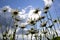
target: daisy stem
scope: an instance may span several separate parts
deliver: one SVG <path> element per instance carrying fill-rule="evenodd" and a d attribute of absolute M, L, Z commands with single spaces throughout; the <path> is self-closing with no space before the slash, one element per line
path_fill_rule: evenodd
<path fill-rule="evenodd" d="M 50 26 L 49 17 L 48 19 L 48 14 L 46 14 L 49 26 Z M 50 30 L 52 29 L 51 27 Z M 49 33 L 50 33 L 50 32 L 49 31 Z"/>
<path fill-rule="evenodd" d="M 31 33 L 31 40 L 32 40 L 33 33 L 32 35 Z"/>
<path fill-rule="evenodd" d="M 28 40 L 28 34 L 27 36 L 27 40 Z"/>
<path fill-rule="evenodd" d="M 23 28 L 22 31 L 22 39 L 24 40 L 24 39 Z"/>
<path fill-rule="evenodd" d="M 59 30 L 60 29 L 59 26 L 58 22 L 57 25 Z M 55 8 L 55 10 L 55 14 L 58 15 L 56 14 L 57 12 Z M 59 19 L 57 15 L 58 20 L 59 22 Z"/>
<path fill-rule="evenodd" d="M 58 32 L 57 34 L 55 26 L 52 20 L 52 18 L 49 10 L 49 15 L 51 19 L 50 18 L 51 21 L 54 26 L 55 32 L 58 38 Z"/>
<path fill-rule="evenodd" d="M 13 34 L 13 40 L 15 40 L 16 31 L 17 27 L 16 27 Z"/>

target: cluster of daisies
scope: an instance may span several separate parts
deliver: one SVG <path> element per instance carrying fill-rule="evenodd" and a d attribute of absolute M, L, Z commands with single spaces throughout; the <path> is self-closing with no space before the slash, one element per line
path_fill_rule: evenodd
<path fill-rule="evenodd" d="M 28 12 L 30 13 L 27 13 L 27 14 L 16 9 L 13 9 L 7 6 L 6 5 L 3 9 L 3 12 L 7 12 L 7 11 L 11 13 L 12 15 L 12 17 L 15 21 L 16 22 L 23 20 L 27 19 L 26 20 L 25 23 L 21 23 L 21 25 L 19 26 L 30 24 L 32 23 L 33 24 L 37 22 L 39 20 L 44 18 L 46 16 L 41 16 L 41 15 L 43 12 L 46 13 L 48 12 L 48 10 L 51 6 L 53 2 L 53 0 L 43 0 L 45 4 L 45 9 L 44 7 L 43 11 L 39 9 L 32 9 Z"/>
<path fill-rule="evenodd" d="M 54 30 L 52 28 L 54 26 L 54 23 L 58 22 L 57 20 L 53 20 L 48 18 L 47 13 L 49 11 L 49 8 L 50 8 L 53 2 L 53 0 L 43 0 L 44 1 L 45 7 L 43 8 L 43 10 L 40 9 L 38 8 L 37 9 L 32 9 L 28 13 L 25 13 L 25 11 L 20 11 L 18 9 L 13 9 L 8 6 L 6 6 L 2 8 L 2 12 L 6 13 L 5 12 L 8 12 L 11 13 L 11 16 L 13 19 L 14 20 L 14 27 L 15 27 L 15 29 L 13 33 L 13 39 L 12 40 L 15 40 L 14 36 L 15 37 L 15 33 L 16 33 L 17 27 L 20 27 L 22 29 L 26 28 L 27 25 L 30 25 L 33 26 L 30 30 L 27 31 L 26 35 L 28 35 L 30 32 L 32 35 L 35 34 L 35 37 L 40 37 L 41 38 L 41 34 L 43 35 L 44 34 L 44 35 L 47 34 L 48 31 L 50 33 L 48 28 L 50 28 L 50 30 Z M 42 31 L 39 32 L 39 30 L 37 30 L 37 28 L 36 29 L 34 27 L 35 24 L 36 24 L 37 22 L 41 22 L 40 25 L 42 27 Z M 48 20 L 49 20 L 54 22 L 52 22 L 52 25 L 49 24 L 49 27 L 46 27 L 47 24 L 49 22 L 42 19 L 45 19 L 46 15 Z M 48 40 L 51 40 L 47 36 L 45 36 Z M 45 14 L 43 17 L 42 14 Z M 54 32 L 56 32 L 56 34 L 57 34 L 56 30 Z M 37 35 L 39 33 L 39 35 Z M 48 29 L 46 30 L 46 29 Z M 43 20 L 43 21 L 42 20 Z M 44 21 L 44 22 L 43 21 Z M 39 25 L 39 24 L 38 24 Z M 58 36 L 58 35 L 57 35 Z M 31 39 L 32 40 L 32 39 Z M 37 39 L 36 40 L 37 40 Z"/>

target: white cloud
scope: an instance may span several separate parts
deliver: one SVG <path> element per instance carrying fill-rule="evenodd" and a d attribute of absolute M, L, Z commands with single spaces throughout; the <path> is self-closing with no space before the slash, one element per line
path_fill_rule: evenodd
<path fill-rule="evenodd" d="M 19 16 L 21 20 L 26 18 L 27 14 L 22 14 L 24 15 L 18 14 L 18 16 Z"/>
<path fill-rule="evenodd" d="M 29 9 L 35 9 L 30 5 L 28 6 L 23 9 L 21 9 L 23 10 L 18 13 L 22 14 L 25 14 L 28 8 Z"/>
<path fill-rule="evenodd" d="M 22 19 L 28 18 L 27 17 L 29 13 L 26 13 L 27 9 L 31 9 L 29 10 L 34 9 L 30 4 L 29 6 L 28 6 L 23 9 L 21 9 L 23 10 L 19 12 L 18 16 Z"/>
<path fill-rule="evenodd" d="M 30 5 L 25 8 L 23 9 L 25 10 L 30 9 L 28 8 L 33 9 L 35 9 Z"/>

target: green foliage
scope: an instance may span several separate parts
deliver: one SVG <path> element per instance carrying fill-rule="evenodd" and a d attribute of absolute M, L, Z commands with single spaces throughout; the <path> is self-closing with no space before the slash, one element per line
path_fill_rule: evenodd
<path fill-rule="evenodd" d="M 60 37 L 54 37 L 56 38 L 52 39 L 53 40 L 60 40 Z"/>
<path fill-rule="evenodd" d="M 10 40 L 13 40 L 13 38 L 11 34 L 10 36 Z"/>

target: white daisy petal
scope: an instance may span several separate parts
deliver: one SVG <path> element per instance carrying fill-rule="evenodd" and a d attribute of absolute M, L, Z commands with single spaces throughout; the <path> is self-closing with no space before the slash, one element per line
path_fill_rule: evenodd
<path fill-rule="evenodd" d="M 36 14 L 34 13 L 35 9 L 32 10 L 31 9 L 28 15 L 28 18 L 33 20 L 37 20 L 39 17 L 40 15 L 41 17 L 41 11 L 40 11 Z"/>
<path fill-rule="evenodd" d="M 43 0 L 45 4 L 45 6 L 51 6 L 53 2 L 52 0 Z"/>

